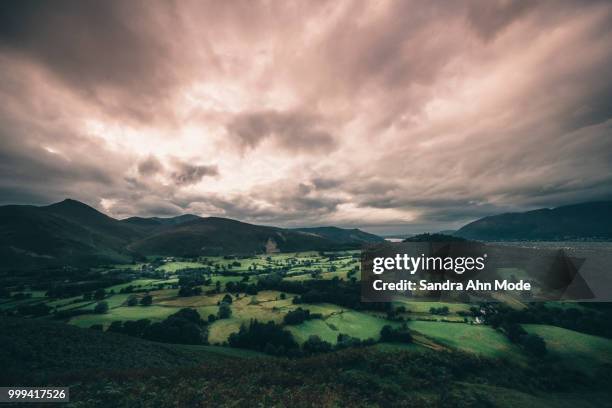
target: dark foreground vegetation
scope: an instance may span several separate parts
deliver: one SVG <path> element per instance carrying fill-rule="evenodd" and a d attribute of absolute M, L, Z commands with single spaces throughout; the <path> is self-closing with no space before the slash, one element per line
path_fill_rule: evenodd
<path fill-rule="evenodd" d="M 59 323 L 2 317 L 0 322 L 5 330 L 0 334 L 3 368 L 0 379 L 3 384 L 56 385 L 71 386 L 71 406 L 156 407 L 253 406 L 409 406 L 430 407 L 549 406 L 606 406 L 609 397 L 610 369 L 605 367 L 589 376 L 542 362 L 520 366 L 504 360 L 487 359 L 456 352 L 409 351 L 395 348 L 390 351 L 379 346 L 354 348 L 296 359 L 277 358 L 255 354 L 249 355 L 218 352 L 220 347 L 164 345 L 116 334 L 100 333 L 94 330 L 74 328 Z"/>

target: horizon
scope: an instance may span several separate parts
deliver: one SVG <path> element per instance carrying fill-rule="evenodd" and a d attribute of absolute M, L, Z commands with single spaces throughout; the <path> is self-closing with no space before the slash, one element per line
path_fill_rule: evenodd
<path fill-rule="evenodd" d="M 89 207 L 103 214 L 119 221 L 123 221 L 132 218 L 151 219 L 149 218 L 170 219 L 183 216 L 195 216 L 201 218 L 217 218 L 228 219 L 245 223 L 256 225 L 275 227 L 279 225 L 262 223 L 258 224 L 235 218 L 214 216 L 203 216 L 191 213 L 184 213 L 175 215 L 163 216 L 150 216 L 134 215 L 123 218 L 117 218 L 101 209 L 90 204 L 70 197 L 67 197 L 62 200 L 45 204 L 35 205 L 37 207 L 43 207 L 55 205 L 67 202 L 75 202 Z M 385 238 L 406 237 L 429 233 L 433 234 L 453 232 L 457 230 L 433 230 L 411 231 L 405 230 L 394 233 L 380 233 L 371 230 L 367 227 L 361 227 L 357 225 L 350 226 L 346 226 L 327 224 L 318 224 L 314 225 L 310 224 L 283 228 L 297 229 L 306 228 L 318 228 L 333 227 L 345 229 L 356 229 Z M 612 200 L 599 200 L 590 202 L 581 202 L 573 203 L 561 206 L 543 207 L 526 210 L 526 212 L 536 211 L 546 209 L 551 210 L 562 207 L 602 202 L 612 202 Z M 480 218 L 471 220 L 460 226 L 461 227 L 483 218 L 508 213 L 497 213 L 484 216 Z M 29 205 L 27 204 L 2 204 L 0 207 L 6 205 Z"/>
<path fill-rule="evenodd" d="M 170 216 L 187 213 L 236 219 L 251 223 L 292 228 L 305 225 L 356 227 L 382 236 L 451 230 L 488 215 L 612 199 L 611 77 L 612 3 L 602 2 L 472 2 L 436 3 L 383 1 L 358 5 L 352 1 L 277 3 L 70 1 L 60 4 L 23 1 L 7 4 L 0 12 L 0 109 L 0 204 L 42 204 L 71 196 L 116 218 Z"/>

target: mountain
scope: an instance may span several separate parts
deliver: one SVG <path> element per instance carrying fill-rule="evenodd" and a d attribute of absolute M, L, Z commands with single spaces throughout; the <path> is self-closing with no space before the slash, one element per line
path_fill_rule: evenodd
<path fill-rule="evenodd" d="M 177 225 L 192 221 L 201 218 L 199 216 L 191 214 L 185 214 L 183 215 L 168 218 L 154 217 L 147 218 L 139 217 L 132 217 L 119 221 L 125 224 L 140 226 L 160 226 Z"/>
<path fill-rule="evenodd" d="M 185 214 L 183 215 L 168 218 L 154 217 L 145 218 L 143 217 L 132 217 L 125 219 L 119 221 L 123 224 L 127 225 L 138 230 L 147 235 L 165 230 L 177 225 L 196 220 L 202 218 L 192 214 Z"/>
<path fill-rule="evenodd" d="M 385 241 L 382 237 L 362 231 L 358 229 L 346 229 L 330 226 L 324 227 L 298 228 L 293 230 L 332 240 L 341 243 L 375 243 Z"/>
<path fill-rule="evenodd" d="M 80 202 L 72 200 L 65 200 L 59 203 L 44 207 L 9 205 L 0 207 L 0 254 L 3 268 L 13 268 L 26 269 L 42 265 L 52 266 L 112 262 L 122 262 L 131 260 L 132 256 L 126 248 L 127 243 L 140 237 L 140 233 L 132 228 L 117 221 Z"/>
<path fill-rule="evenodd" d="M 116 220 L 81 202 L 69 199 L 47 206 L 7 205 L 0 208 L 0 269 L 25 270 L 49 266 L 87 266 L 108 263 L 123 263 L 149 255 L 187 256 L 241 254 L 287 251 L 352 249 L 377 237 L 358 230 L 345 230 L 333 227 L 325 227 L 320 232 L 293 230 L 255 225 L 229 219 L 212 217 L 204 218 L 189 214 L 168 218 L 150 218 L 134 217 L 122 220 Z"/>
<path fill-rule="evenodd" d="M 454 235 L 468 239 L 485 240 L 559 240 L 585 239 L 612 240 L 612 200 L 603 202 L 590 202 L 559 207 L 552 209 L 545 208 L 521 213 L 507 213 L 483 218 L 468 224 L 458 230 Z"/>
<path fill-rule="evenodd" d="M 302 231 L 255 225 L 229 219 L 213 217 L 208 217 L 186 222 L 164 230 L 133 243 L 129 247 L 132 251 L 148 254 L 182 256 L 234 254 L 249 254 L 267 252 L 289 252 L 309 250 L 327 250 L 357 248 L 363 241 L 356 241 L 338 240 Z"/>

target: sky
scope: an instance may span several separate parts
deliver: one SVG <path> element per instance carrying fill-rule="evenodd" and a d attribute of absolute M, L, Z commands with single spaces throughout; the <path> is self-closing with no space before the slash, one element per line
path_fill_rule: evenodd
<path fill-rule="evenodd" d="M 603 1 L 319 1 L 139 1 L 42 1 L 16 0 L 0 2 L 0 204 L 48 204 L 68 197 L 85 202 L 118 219 L 133 216 L 171 216 L 185 213 L 233 218 L 253 223 L 291 227 L 330 225 L 359 228 L 383 235 L 453 229 L 478 218 L 499 213 L 612 198 L 612 3 Z"/>

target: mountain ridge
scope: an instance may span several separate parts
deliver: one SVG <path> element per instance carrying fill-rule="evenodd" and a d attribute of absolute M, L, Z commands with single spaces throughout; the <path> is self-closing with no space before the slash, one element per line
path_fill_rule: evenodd
<path fill-rule="evenodd" d="M 0 206 L 0 256 L 3 260 L 0 269 L 34 269 L 43 267 L 74 266 L 88 266 L 100 264 L 130 262 L 151 255 L 170 256 L 235 255 L 271 252 L 290 252 L 308 250 L 324 250 L 357 249 L 365 242 L 361 239 L 341 239 L 278 227 L 261 226 L 227 218 L 215 217 L 201 217 L 189 214 L 166 218 L 156 217 L 133 217 L 117 220 L 77 200 L 68 199 L 47 206 L 15 205 Z M 358 235 L 353 229 L 344 235 Z"/>
<path fill-rule="evenodd" d="M 612 201 L 597 201 L 595 202 L 587 202 L 551 208 L 543 208 L 522 212 L 505 213 L 482 218 L 467 224 L 453 234 L 463 238 L 481 240 L 570 240 L 577 239 L 612 240 Z"/>

